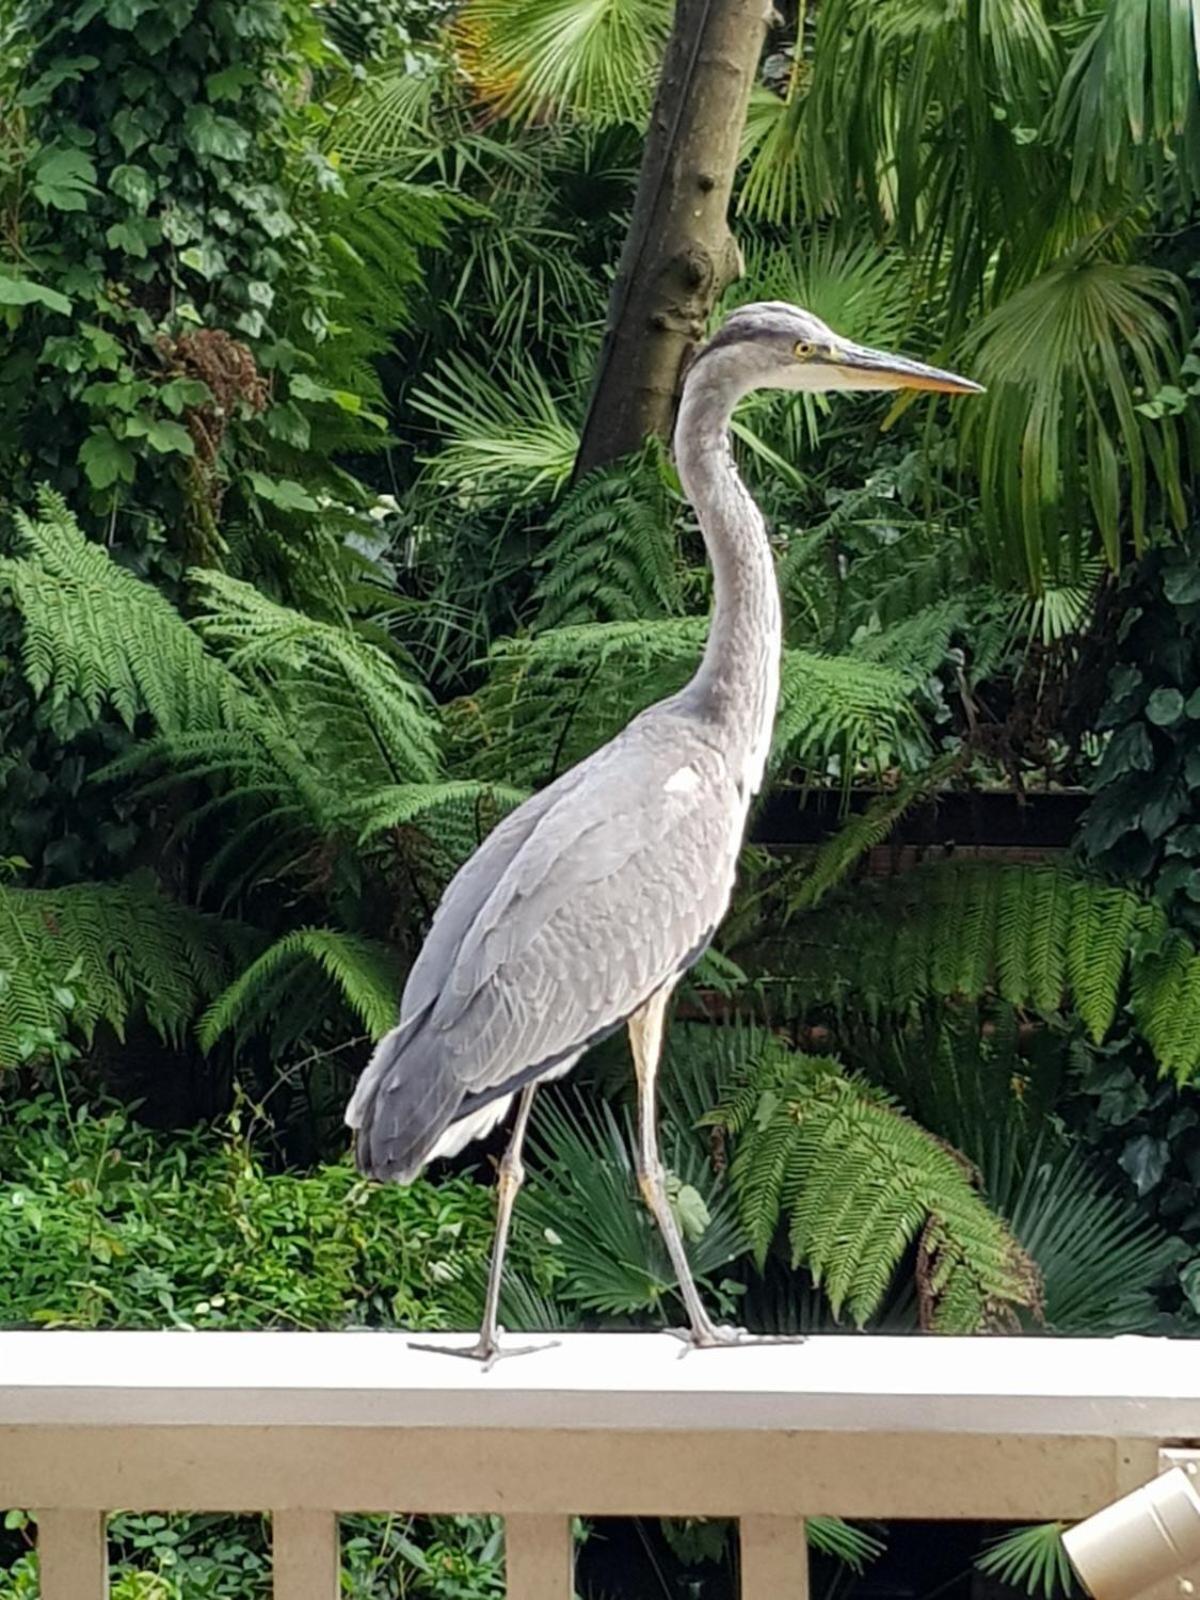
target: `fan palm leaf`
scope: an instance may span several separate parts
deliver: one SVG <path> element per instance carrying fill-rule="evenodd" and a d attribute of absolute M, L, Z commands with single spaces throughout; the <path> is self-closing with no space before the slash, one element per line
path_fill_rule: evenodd
<path fill-rule="evenodd" d="M 522 123 L 568 118 L 600 125 L 617 122 L 642 123 L 648 110 L 651 90 L 669 31 L 671 8 L 666 0 L 466 0 L 455 22 L 460 61 L 478 94 L 496 113 Z"/>
<path fill-rule="evenodd" d="M 1137 413 L 1138 392 L 1153 394 L 1175 373 L 1182 355 L 1187 316 L 1177 280 L 1170 273 L 1139 265 L 1080 255 L 1054 267 L 995 307 L 969 337 L 962 358 L 989 391 L 963 420 L 963 441 L 979 468 L 986 533 L 995 565 L 1004 576 L 1024 580 L 1036 593 L 1044 571 L 1075 576 L 1090 551 L 1086 521 L 1094 522 L 1104 555 L 1113 568 L 1121 563 L 1124 519 L 1128 519 L 1135 551 L 1144 549 L 1150 515 L 1149 486 L 1156 483 L 1165 513 L 1178 523 L 1184 518 L 1179 433 L 1173 418 L 1151 419 Z"/>

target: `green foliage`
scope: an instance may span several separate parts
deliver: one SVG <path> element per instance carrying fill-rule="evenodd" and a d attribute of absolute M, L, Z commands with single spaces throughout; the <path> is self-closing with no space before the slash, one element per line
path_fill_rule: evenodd
<path fill-rule="evenodd" d="M 1200 837 L 1194 821 L 1200 785 L 1200 632 L 1200 581 L 1197 577 L 1198 546 L 1194 534 L 1177 546 L 1153 551 L 1122 581 L 1117 639 L 1104 702 L 1096 717 L 1096 728 L 1105 739 L 1102 756 L 1091 778 L 1092 799 L 1079 830 L 1082 853 L 1092 866 L 1115 880 L 1149 885 L 1174 924 L 1192 932 L 1200 930 L 1195 863 L 1200 856 Z"/>
<path fill-rule="evenodd" d="M 102 546 L 84 538 L 61 496 L 45 489 L 39 494 L 37 520 L 17 512 L 18 557 L 0 558 L 0 585 L 22 620 L 21 656 L 25 679 L 35 696 L 46 699 L 50 727 L 67 737 L 110 706 L 129 728 L 145 710 L 164 731 L 197 733 L 229 726 L 238 698 L 234 683 L 207 654 L 166 596 L 118 565 Z"/>
<path fill-rule="evenodd" d="M 1177 282 L 1170 274 L 1137 265 L 1093 260 L 1085 254 L 1056 265 L 1002 302 L 972 330 L 963 357 L 989 391 L 963 420 L 964 439 L 977 457 L 986 530 L 998 555 L 1006 550 L 1010 525 L 1023 529 L 1023 566 L 1010 568 L 1006 576 L 1023 576 L 1036 590 L 1046 560 L 1063 569 L 1061 532 L 1070 536 L 1068 548 L 1078 551 L 1088 510 L 1110 566 L 1120 566 L 1126 514 L 1136 552 L 1144 550 L 1150 518 L 1148 479 L 1156 477 L 1162 498 L 1156 517 L 1182 525 L 1184 514 L 1179 433 L 1173 418 L 1146 419 L 1134 409 L 1137 393 L 1155 393 L 1174 373 L 1180 358 L 1179 322 L 1186 314 Z M 1123 495 L 1121 463 L 1128 481 L 1128 499 Z"/>
<path fill-rule="evenodd" d="M 549 543 L 538 561 L 544 572 L 535 593 L 541 604 L 537 624 L 542 630 L 588 622 L 625 621 L 675 615 L 682 609 L 683 589 L 678 532 L 679 487 L 659 442 L 651 440 L 644 452 L 588 475 L 563 497 L 548 518 Z"/>
<path fill-rule="evenodd" d="M 556 1298 L 582 1310 L 623 1316 L 658 1311 L 665 1296 L 675 1288 L 675 1276 L 659 1234 L 640 1198 L 631 1153 L 634 1146 L 631 1121 L 606 1105 L 596 1108 L 580 1098 L 561 1106 L 541 1096 L 530 1133 L 530 1184 L 521 1197 L 524 1226 L 540 1230 L 550 1247 L 546 1268 L 553 1273 Z M 703 1147 L 680 1126 L 664 1129 L 664 1161 L 668 1168 L 668 1189 L 680 1228 L 688 1243 L 690 1263 L 698 1278 L 710 1277 L 746 1247 L 735 1216 L 730 1193 L 715 1184 Z"/>
<path fill-rule="evenodd" d="M 122 1039 L 129 1019 L 143 1016 L 162 1038 L 178 1043 L 195 1013 L 228 983 L 234 966 L 254 945 L 251 931 L 172 903 L 145 882 L 122 885 L 83 884 L 44 890 L 0 886 L 0 1070 L 43 1055 L 70 1032 L 89 1041 L 99 1023 L 106 1023 Z"/>
<path fill-rule="evenodd" d="M 441 425 L 446 443 L 436 455 L 427 459 L 427 470 L 433 482 L 453 487 L 483 503 L 515 493 L 523 497 L 560 489 L 570 477 L 579 444 L 578 430 L 564 418 L 562 409 L 539 369 L 526 363 L 514 364 L 498 376 L 463 356 L 447 356 L 412 396 L 414 408 Z"/>
<path fill-rule="evenodd" d="M 120 1109 L 72 1110 L 44 1096 L 6 1106 L 0 1129 L 0 1253 L 7 1264 L 0 1291 L 0 1325 L 73 1327 L 328 1328 L 359 1326 L 439 1327 L 448 1315 L 444 1285 L 467 1264 L 485 1261 L 491 1232 L 492 1201 L 488 1191 L 461 1178 L 402 1187 L 367 1185 L 345 1163 L 305 1173 L 267 1171 L 246 1140 L 250 1125 L 237 1115 L 222 1140 L 200 1132 L 157 1135 L 135 1125 Z"/>
<path fill-rule="evenodd" d="M 833 1059 L 796 1055 L 767 1033 L 733 1029 L 714 1047 L 724 1052 L 722 1103 L 704 1120 L 736 1139 L 729 1174 L 757 1258 L 762 1263 L 785 1217 L 792 1265 L 805 1264 L 823 1290 L 836 1316 L 844 1307 L 859 1324 L 878 1309 L 908 1248 L 916 1245 L 916 1284 L 923 1325 L 947 1333 L 1014 1325 L 1017 1311 L 1040 1309 L 1039 1278 L 1032 1260 L 979 1195 L 976 1177 L 964 1159 L 909 1120 L 883 1092 L 850 1075 Z"/>
<path fill-rule="evenodd" d="M 670 9 L 660 0 L 602 0 L 598 3 L 562 0 L 467 0 L 457 17 L 461 59 L 477 93 L 500 114 L 524 122 L 570 117 L 601 125 L 614 121 L 643 122 L 669 25 Z"/>
<path fill-rule="evenodd" d="M 1042 1271 L 1045 1325 L 1057 1333 L 1090 1336 L 1153 1331 L 1160 1319 L 1152 1297 L 1181 1257 L 1179 1246 L 1129 1207 L 1123 1195 L 1097 1181 L 1096 1167 L 1076 1147 L 1056 1148 L 1048 1137 L 1041 1138 L 1028 1153 L 1015 1160 L 994 1136 L 984 1159 L 984 1188 L 990 1202 L 1004 1218 Z"/>
<path fill-rule="evenodd" d="M 850 995 L 858 1006 L 904 1009 L 933 996 L 977 998 L 993 990 L 1011 1004 L 1053 1014 L 1070 999 L 1093 1039 L 1101 1040 L 1112 1026 L 1123 996 L 1163 1070 L 1189 1077 L 1199 1063 L 1191 1021 L 1200 983 L 1196 954 L 1186 940 L 1170 931 L 1160 909 L 1131 892 L 1049 866 L 1028 867 L 983 862 L 937 866 L 865 886 L 851 902 L 805 918 L 784 940 L 803 977 L 794 980 L 814 1002 L 841 1006 Z"/>
<path fill-rule="evenodd" d="M 1076 1583 L 1062 1540 L 1065 1525 L 1060 1521 L 1017 1528 L 991 1541 L 976 1561 L 977 1569 L 1033 1597 L 1041 1596 L 1043 1600 L 1053 1600 L 1076 1593 Z"/>
<path fill-rule="evenodd" d="M 199 1022 L 198 1037 L 203 1047 L 210 1048 L 223 1033 L 232 1030 L 240 1037 L 270 1021 L 285 1027 L 293 1026 L 296 988 L 310 979 L 312 966 L 336 989 L 373 1038 L 380 1037 L 394 1025 L 400 974 L 393 950 L 352 935 L 331 929 L 303 928 L 291 931 L 252 961 L 217 999 Z"/>

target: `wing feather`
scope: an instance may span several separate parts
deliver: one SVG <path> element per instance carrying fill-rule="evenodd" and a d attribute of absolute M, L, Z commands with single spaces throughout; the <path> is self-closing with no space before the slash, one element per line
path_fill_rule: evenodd
<path fill-rule="evenodd" d="M 634 723 L 624 738 L 602 752 L 590 779 L 560 793 L 526 829 L 458 943 L 428 1019 L 460 1083 L 471 1096 L 500 1086 L 534 1064 L 563 1056 L 623 1020 L 694 957 L 725 913 L 744 819 L 744 806 L 720 756 L 685 727 L 641 729 Z M 696 781 L 670 789 L 667 782 L 686 763 Z"/>

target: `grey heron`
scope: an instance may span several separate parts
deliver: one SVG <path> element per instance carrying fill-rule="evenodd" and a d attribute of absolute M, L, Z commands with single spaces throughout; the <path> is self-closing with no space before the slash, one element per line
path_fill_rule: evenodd
<path fill-rule="evenodd" d="M 980 389 L 966 378 L 842 339 L 812 314 L 789 304 L 765 301 L 736 309 L 694 359 L 684 382 L 673 443 L 681 484 L 697 515 L 713 571 L 714 609 L 702 662 L 685 688 L 639 714 L 618 736 L 522 804 L 496 827 L 448 885 L 402 995 L 399 1024 L 379 1042 L 346 1110 L 361 1170 L 382 1180 L 411 1181 L 431 1158 L 455 1153 L 493 1128 L 517 1100 L 515 1123 L 498 1174 L 498 1215 L 481 1333 L 467 1353 L 489 1364 L 499 1353 L 497 1315 L 504 1255 L 515 1197 L 523 1179 L 522 1146 L 537 1085 L 568 1073 L 589 1046 L 626 1025 L 636 1070 L 638 1123 L 636 1162 L 640 1191 L 663 1235 L 688 1315 L 690 1343 L 704 1348 L 737 1341 L 741 1333 L 715 1325 L 698 1294 L 668 1197 L 657 1141 L 655 1084 L 668 999 L 683 974 L 706 949 L 728 907 L 749 806 L 763 779 L 778 694 L 782 631 L 776 576 L 763 518 L 736 470 L 729 439 L 730 418 L 740 398 L 761 387 L 796 391 L 925 389 L 960 394 Z"/>

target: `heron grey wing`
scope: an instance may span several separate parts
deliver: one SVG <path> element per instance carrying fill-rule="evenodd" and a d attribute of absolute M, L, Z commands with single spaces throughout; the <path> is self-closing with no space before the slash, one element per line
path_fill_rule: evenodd
<path fill-rule="evenodd" d="M 433 1006 L 454 964 L 456 951 L 499 881 L 546 812 L 579 782 L 582 763 L 528 799 L 502 819 L 451 879 L 437 907 L 428 934 L 406 982 L 399 1010 L 402 1023 Z"/>
<path fill-rule="evenodd" d="M 524 848 L 538 854 L 537 869 L 518 852 L 508 873 L 522 888 L 503 897 L 502 942 L 485 934 L 463 952 L 430 1017 L 459 1080 L 471 1095 L 499 1088 L 527 1069 L 574 1054 L 624 1020 L 696 958 L 719 923 L 728 903 L 744 811 L 718 756 L 704 782 L 696 774 L 696 763 L 687 764 L 695 783 L 628 790 L 607 818 L 598 818 L 586 804 L 564 802 L 562 817 L 547 815 Z"/>
<path fill-rule="evenodd" d="M 512 958 L 555 909 L 592 884 L 618 875 L 631 855 L 644 851 L 686 817 L 707 813 L 740 834 L 746 808 L 734 791 L 724 757 L 698 735 L 689 721 L 655 707 L 576 769 L 582 781 L 558 796 L 518 850 L 464 938 L 445 988 L 465 1001 L 480 988 L 501 963 Z"/>

